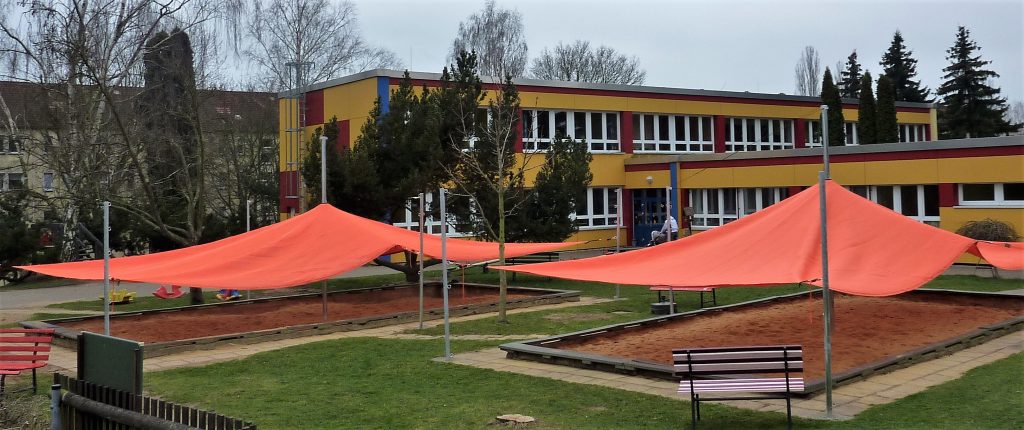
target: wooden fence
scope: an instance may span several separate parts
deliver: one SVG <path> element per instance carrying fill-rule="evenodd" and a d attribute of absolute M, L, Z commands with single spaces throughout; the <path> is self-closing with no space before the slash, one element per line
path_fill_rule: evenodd
<path fill-rule="evenodd" d="M 61 430 L 116 430 L 139 429 L 181 430 L 188 429 L 215 430 L 256 430 L 256 425 L 242 420 L 149 397 L 112 389 L 72 378 L 55 372 L 53 382 L 67 392 L 61 396 L 60 407 Z"/>

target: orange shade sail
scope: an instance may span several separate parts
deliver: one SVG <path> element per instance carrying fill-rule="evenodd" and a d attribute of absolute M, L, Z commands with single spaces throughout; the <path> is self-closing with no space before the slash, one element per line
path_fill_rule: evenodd
<path fill-rule="evenodd" d="M 214 242 L 176 250 L 145 255 L 110 259 L 111 278 L 120 281 L 179 285 L 199 288 L 253 290 L 289 287 L 326 279 L 359 267 L 382 255 L 406 250 L 416 252 L 419 248 L 419 233 L 357 216 L 323 203 L 313 209 L 288 220 Z M 103 280 L 103 260 L 24 266 L 18 268 L 57 277 L 87 280 Z M 465 263 L 498 259 L 498 243 L 449 238 L 447 250 L 449 260 Z M 541 243 L 506 244 L 505 257 L 514 257 L 564 248 L 579 242 Z M 425 235 L 424 255 L 440 258 L 440 236 Z"/>
<path fill-rule="evenodd" d="M 562 278 L 622 284 L 689 287 L 775 285 L 805 282 L 818 285 L 822 276 L 819 195 L 819 186 L 814 186 L 775 205 L 715 229 L 653 247 L 624 253 L 577 260 L 502 267 L 498 269 Z M 1018 270 L 1024 267 L 1024 248 L 1021 243 L 1002 243 L 980 242 L 913 220 L 852 193 L 829 180 L 826 184 L 827 200 L 830 288 L 844 293 L 867 296 L 889 296 L 916 289 L 942 273 L 967 251 L 980 256 L 1001 269 Z"/>

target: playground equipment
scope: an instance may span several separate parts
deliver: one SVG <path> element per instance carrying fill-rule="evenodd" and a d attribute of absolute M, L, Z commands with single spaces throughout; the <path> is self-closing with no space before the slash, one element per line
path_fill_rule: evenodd
<path fill-rule="evenodd" d="M 162 299 L 169 299 L 178 298 L 184 295 L 180 285 L 171 285 L 172 290 L 169 292 L 167 291 L 166 286 L 162 286 L 156 291 L 152 294 L 155 296 Z"/>
<path fill-rule="evenodd" d="M 114 305 L 119 304 L 128 304 L 133 302 L 137 293 L 129 291 L 125 289 L 112 288 L 109 294 L 110 304 Z M 103 300 L 102 295 L 98 299 Z"/>
<path fill-rule="evenodd" d="M 222 289 L 216 296 L 219 300 L 224 301 L 229 301 L 241 299 L 241 295 L 238 290 L 234 290 Z"/>

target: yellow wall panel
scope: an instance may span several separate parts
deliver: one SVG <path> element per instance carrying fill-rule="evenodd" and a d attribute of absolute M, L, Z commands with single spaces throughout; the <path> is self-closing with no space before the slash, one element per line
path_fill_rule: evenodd
<path fill-rule="evenodd" d="M 682 169 L 678 175 L 678 179 L 683 188 L 714 188 L 735 187 L 734 169 L 728 168 L 709 168 L 707 169 Z"/>
<path fill-rule="evenodd" d="M 988 208 L 969 208 L 960 206 L 951 208 L 948 207 L 940 208 L 940 227 L 950 231 L 955 231 L 970 221 L 978 221 L 986 219 L 993 219 L 1005 222 L 1013 226 L 1018 233 L 1024 233 L 1024 208 L 1003 207 L 1003 208 L 992 207 Z"/>
<path fill-rule="evenodd" d="M 663 188 L 670 185 L 670 174 L 668 170 L 645 171 L 625 172 L 625 187 L 629 189 L 648 188 Z M 649 184 L 646 178 L 651 176 L 652 180 Z"/>
<path fill-rule="evenodd" d="M 795 180 L 793 176 L 793 169 L 779 169 L 778 166 L 757 166 L 749 168 L 737 169 L 734 175 L 734 185 L 737 187 L 761 187 L 765 184 L 778 184 L 778 186 L 788 186 L 793 184 Z M 686 187 L 685 181 L 681 186 Z"/>
<path fill-rule="evenodd" d="M 897 112 L 897 122 L 900 123 L 927 124 L 935 124 L 935 110 L 933 109 L 928 112 L 921 113 L 917 112 Z M 936 140 L 934 132 L 931 139 Z"/>
<path fill-rule="evenodd" d="M 616 186 L 622 186 L 625 182 L 625 177 L 624 160 L 629 157 L 629 154 L 594 154 L 590 166 L 590 168 L 593 178 L 591 186 L 599 187 Z"/>
<path fill-rule="evenodd" d="M 937 159 L 938 169 L 942 175 L 942 182 L 951 183 L 1024 182 L 1024 156 L 1015 155 L 1011 156 L 973 157 Z"/>
<path fill-rule="evenodd" d="M 358 117 L 366 117 L 377 96 L 377 78 L 366 79 L 324 89 L 324 121 L 336 116 L 339 120 L 352 119 Z M 351 123 L 357 127 L 349 129 L 357 133 L 362 122 L 357 124 Z"/>

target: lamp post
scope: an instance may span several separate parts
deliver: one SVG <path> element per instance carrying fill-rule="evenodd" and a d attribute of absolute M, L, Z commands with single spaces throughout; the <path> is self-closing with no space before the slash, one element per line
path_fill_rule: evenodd
<path fill-rule="evenodd" d="M 425 203 L 425 193 L 421 193 L 413 199 L 418 199 L 418 216 L 419 238 L 418 266 L 419 288 L 419 329 L 423 329 L 424 321 L 424 264 L 423 260 L 424 256 L 424 251 Z"/>
<path fill-rule="evenodd" d="M 616 212 L 615 253 L 617 254 L 621 252 L 620 248 L 622 216 L 622 188 L 620 187 L 616 189 Z M 616 300 L 620 299 L 620 284 L 616 284 L 615 289 L 615 298 Z"/>
<path fill-rule="evenodd" d="M 328 139 L 326 135 L 321 135 L 319 138 L 321 146 L 320 145 L 321 165 L 321 204 L 327 204 L 327 164 L 326 160 L 327 156 L 326 148 Z M 325 278 L 322 282 L 322 313 L 324 322 L 328 321 L 327 288 L 327 282 Z"/>
<path fill-rule="evenodd" d="M 833 387 L 831 357 L 832 353 L 831 349 L 832 302 L 833 300 L 829 285 L 829 272 L 827 238 L 827 209 L 826 182 L 830 177 L 828 127 L 828 105 L 821 105 L 823 168 L 818 177 L 821 235 L 821 246 L 822 276 L 821 280 L 824 312 L 824 343 L 825 365 L 826 395 L 826 418 L 833 418 Z"/>
<path fill-rule="evenodd" d="M 439 197 L 441 225 L 441 253 L 442 275 L 442 284 L 444 327 L 444 361 L 450 361 L 451 357 L 449 316 L 448 273 L 447 244 L 447 232 L 446 191 L 444 188 L 439 188 Z"/>
<path fill-rule="evenodd" d="M 253 202 L 253 199 L 246 199 L 246 218 L 245 222 L 246 228 L 246 232 L 249 232 L 251 229 L 251 222 L 250 224 L 251 217 L 250 212 L 250 208 Z M 251 290 L 247 290 L 246 297 L 247 300 L 251 300 Z"/>
<path fill-rule="evenodd" d="M 105 200 L 102 204 L 103 216 L 103 289 L 104 331 L 104 335 L 110 336 L 110 254 L 109 239 L 110 225 L 109 216 L 110 202 Z"/>

